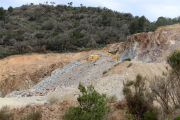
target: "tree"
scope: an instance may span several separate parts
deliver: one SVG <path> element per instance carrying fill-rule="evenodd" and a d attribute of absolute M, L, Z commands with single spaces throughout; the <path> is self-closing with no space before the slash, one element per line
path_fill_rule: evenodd
<path fill-rule="evenodd" d="M 80 83 L 78 87 L 78 88 L 82 94 L 83 95 L 79 95 L 79 97 L 77 99 L 80 105 L 81 106 L 73 107 L 75 106 L 71 106 L 65 111 L 65 115 L 63 117 L 64 120 L 97 120 L 101 120 L 110 112 L 110 108 L 111 107 L 107 106 L 108 99 L 107 99 L 105 94 L 102 94 L 102 95 L 97 92 L 92 85 L 88 86 L 87 89 Z"/>
<path fill-rule="evenodd" d="M 11 14 L 13 11 L 13 7 L 11 5 L 8 9 L 8 10 Z"/>
<path fill-rule="evenodd" d="M 138 25 L 139 29 L 138 27 L 138 32 L 142 32 L 146 31 L 146 26 L 145 25 L 146 19 L 144 15 L 140 17 L 138 21 Z"/>
<path fill-rule="evenodd" d="M 6 10 L 5 11 L 3 7 L 0 7 L 0 20 L 5 20 L 5 16 Z"/>
<path fill-rule="evenodd" d="M 73 2 L 71 2 L 67 4 L 70 6 L 72 6 Z"/>
<path fill-rule="evenodd" d="M 131 34 L 137 33 L 138 27 L 138 21 L 136 19 L 134 20 L 130 23 L 129 28 Z"/>

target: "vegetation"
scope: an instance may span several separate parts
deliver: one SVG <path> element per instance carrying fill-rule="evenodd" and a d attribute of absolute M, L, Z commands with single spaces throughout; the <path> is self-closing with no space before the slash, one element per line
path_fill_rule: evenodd
<path fill-rule="evenodd" d="M 126 61 L 131 61 L 131 58 L 126 58 L 128 59 L 125 59 L 121 62 Z"/>
<path fill-rule="evenodd" d="M 60 100 L 56 97 L 54 96 L 50 98 L 47 100 L 51 103 L 55 103 L 59 101 Z"/>
<path fill-rule="evenodd" d="M 103 74 L 105 74 L 109 71 L 104 71 Z"/>
<path fill-rule="evenodd" d="M 123 93 L 124 93 L 126 101 L 127 101 L 127 105 L 129 110 L 128 109 L 128 114 L 127 119 L 132 119 L 131 115 L 133 115 L 133 118 L 136 119 L 154 120 L 157 120 L 158 114 L 157 110 L 153 106 L 153 105 L 149 103 L 153 103 L 152 102 L 150 98 L 152 96 L 147 96 L 145 93 L 145 77 L 144 79 L 141 75 L 137 75 L 136 77 L 136 81 L 135 82 L 131 81 L 129 81 L 125 84 L 124 85 Z M 130 86 L 133 86 L 133 90 L 130 89 Z"/>
<path fill-rule="evenodd" d="M 15 8 L 10 6 L 6 11 L 2 6 L 0 9 L 0 58 L 3 58 L 7 56 L 17 54 L 21 54 L 33 52 L 44 53 L 52 51 L 55 52 L 81 51 L 91 49 L 97 49 L 105 46 L 106 44 L 125 41 L 127 36 L 135 33 L 142 32 L 154 31 L 158 27 L 172 24 L 179 23 L 180 19 L 176 18 L 172 19 L 160 17 L 156 22 L 150 23 L 148 19 L 144 16 L 138 17 L 133 15 L 129 13 L 123 13 L 111 10 L 105 7 L 86 7 L 81 4 L 80 7 L 72 7 L 73 3 L 71 2 L 66 5 L 57 4 L 56 7 L 54 2 L 45 2 L 45 4 L 35 5 L 32 3 Z"/>
<path fill-rule="evenodd" d="M 154 79 L 150 85 L 150 87 L 154 94 L 155 100 L 161 105 L 163 113 L 162 113 L 163 115 L 170 114 L 174 112 L 179 109 L 180 103 L 180 91 L 179 87 L 180 83 L 180 79 L 179 75 L 180 69 L 179 63 L 180 51 L 179 52 L 176 48 L 175 50 L 172 54 L 167 57 L 167 61 L 172 68 L 172 69 L 168 74 L 164 74 L 164 76 L 163 78 L 157 77 Z"/>
<path fill-rule="evenodd" d="M 15 114 L 13 114 L 8 106 L 3 106 L 0 110 L 0 120 L 13 120 L 14 118 L 13 119 L 14 115 Z"/>
<path fill-rule="evenodd" d="M 28 114 L 25 120 L 40 120 L 41 116 L 42 118 L 41 111 L 40 110 L 36 110 Z"/>
<path fill-rule="evenodd" d="M 128 109 L 126 113 L 127 115 L 127 119 L 138 119 L 146 120 L 167 119 L 171 119 L 169 118 L 175 119 L 179 119 L 179 112 L 180 102 L 180 91 L 179 87 L 180 83 L 180 67 L 179 63 L 180 55 L 180 51 L 176 48 L 174 52 L 172 54 L 168 55 L 167 60 L 168 64 L 171 66 L 172 70 L 168 71 L 168 73 L 163 73 L 163 77 L 155 77 L 151 80 L 149 82 L 149 86 L 150 90 L 148 91 L 146 90 L 145 85 L 145 78 L 138 74 L 135 81 L 127 81 L 127 82 L 124 86 L 123 92 L 125 96 L 125 98 L 127 102 Z M 156 101 L 160 107 L 158 108 L 154 107 L 153 104 L 154 101 Z M 166 69 L 168 70 L 167 66 Z"/>
<path fill-rule="evenodd" d="M 87 89 L 80 83 L 78 87 L 78 88 L 82 94 L 83 95 L 79 95 L 79 97 L 77 99 L 80 105 L 76 107 L 75 106 L 71 106 L 67 108 L 63 117 L 64 120 L 86 120 L 101 120 L 107 117 L 107 115 L 110 111 L 110 107 L 106 105 L 108 101 L 108 99 L 105 94 L 102 94 L 102 95 L 97 92 L 92 85 L 88 86 Z"/>

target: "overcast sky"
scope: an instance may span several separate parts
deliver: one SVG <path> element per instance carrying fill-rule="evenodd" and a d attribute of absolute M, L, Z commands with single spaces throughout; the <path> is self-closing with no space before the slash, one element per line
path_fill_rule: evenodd
<path fill-rule="evenodd" d="M 173 17 L 178 17 L 180 14 L 180 0 L 68 0 L 53 0 L 51 1 L 56 2 L 56 6 L 58 4 L 66 4 L 66 6 L 68 2 L 73 2 L 73 5 L 71 6 L 80 6 L 80 4 L 82 4 L 87 7 L 91 6 L 92 7 L 106 7 L 113 10 L 120 12 L 126 13 L 130 13 L 134 16 L 140 16 L 144 15 L 146 18 L 152 22 L 157 20 L 157 18 L 161 16 L 166 17 L 175 18 Z M 0 7 L 2 7 L 6 9 L 10 6 L 14 7 L 18 7 L 24 4 L 34 3 L 35 4 L 43 3 L 48 0 L 0 0 Z"/>

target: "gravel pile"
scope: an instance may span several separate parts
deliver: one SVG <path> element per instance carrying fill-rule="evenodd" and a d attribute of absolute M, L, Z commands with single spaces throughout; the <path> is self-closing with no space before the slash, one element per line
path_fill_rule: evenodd
<path fill-rule="evenodd" d="M 49 83 L 57 78 L 59 77 L 57 76 L 60 76 L 64 73 L 68 71 L 74 67 L 80 65 L 81 63 L 82 62 L 72 61 L 72 62 L 65 66 L 61 69 L 57 69 L 52 72 L 51 76 L 46 79 L 43 81 L 39 83 L 35 86 L 30 89 L 41 89 L 48 85 Z"/>
<path fill-rule="evenodd" d="M 61 69 L 57 69 L 52 72 L 51 76 L 47 78 L 43 81 L 39 83 L 35 86 L 33 87 L 29 90 L 18 91 L 14 91 L 6 95 L 5 97 L 11 98 L 18 97 L 23 97 L 25 94 L 30 93 L 28 94 L 33 94 L 33 96 L 37 96 L 35 91 L 33 90 L 41 89 L 45 87 L 48 83 L 55 79 L 59 76 L 60 76 L 64 73 L 76 66 L 80 65 L 81 63 L 82 62 L 73 61 L 72 62 L 65 66 Z M 50 89 L 45 89 L 44 91 L 50 91 Z M 44 94 L 43 90 L 41 90 L 43 95 L 43 92 Z M 46 93 L 48 92 L 44 92 Z"/>
<path fill-rule="evenodd" d="M 75 86 L 73 85 L 78 85 L 79 83 L 80 82 L 84 84 L 88 84 L 102 76 L 104 71 L 106 71 L 115 65 L 118 62 L 113 58 L 109 56 L 103 55 L 97 59 L 91 62 L 81 63 L 76 61 L 72 61 L 70 64 L 66 65 L 63 69 L 59 70 L 57 69 L 54 71 L 52 73 L 51 77 L 50 77 L 39 83 L 35 86 L 28 90 L 20 91 L 15 91 L 5 96 L 6 97 L 20 97 L 35 96 L 40 94 L 41 95 L 45 95 L 51 91 L 54 90 L 62 89 L 68 87 Z M 38 91 L 42 91 L 42 93 L 40 92 Z M 39 92 L 36 92 L 37 91 Z"/>
<path fill-rule="evenodd" d="M 88 84 L 102 76 L 104 71 L 106 71 L 110 68 L 114 66 L 117 62 L 114 58 L 111 57 L 106 55 L 102 55 L 102 56 L 95 60 L 91 62 L 87 62 L 75 67 L 74 67 L 65 73 L 60 76 L 59 76 L 48 84 L 45 85 L 47 86 L 43 86 L 42 89 L 52 89 L 56 88 L 56 90 L 62 88 L 68 87 L 76 85 L 80 84 L 78 83 L 80 82 L 84 84 Z"/>

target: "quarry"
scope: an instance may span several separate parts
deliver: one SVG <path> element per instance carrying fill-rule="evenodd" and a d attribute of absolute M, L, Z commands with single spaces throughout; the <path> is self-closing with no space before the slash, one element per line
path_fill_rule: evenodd
<path fill-rule="evenodd" d="M 18 115 L 22 116 L 27 112 L 33 109 L 42 109 L 42 120 L 52 120 L 61 119 L 66 107 L 70 105 L 77 105 L 77 98 L 80 93 L 78 89 L 78 85 L 80 82 L 87 86 L 92 84 L 97 91 L 102 94 L 103 93 L 109 96 L 116 96 L 117 101 L 113 103 L 109 103 L 112 109 L 111 116 L 109 119 L 116 120 L 120 120 L 120 117 L 125 114 L 124 110 L 114 108 L 114 105 L 118 104 L 118 101 L 124 100 L 123 89 L 123 83 L 129 80 L 135 80 L 138 73 L 150 80 L 155 76 L 162 76 L 162 72 L 167 73 L 170 66 L 166 63 L 167 55 L 171 54 L 174 50 L 180 46 L 180 24 L 176 24 L 170 26 L 158 28 L 155 32 L 140 33 L 129 36 L 125 42 L 110 44 L 100 50 L 93 50 L 71 53 L 59 53 L 37 54 L 16 55 L 10 56 L 0 60 L 0 93 L 2 97 L 0 100 L 0 108 L 6 105 L 10 106 L 15 111 L 15 116 L 18 120 Z M 104 54 L 107 52 L 119 53 L 117 62 L 113 57 Z M 52 97 L 59 98 L 59 102 L 54 104 L 49 104 L 48 99 Z M 87 60 L 90 55 L 98 55 L 101 56 L 92 62 Z M 131 61 L 122 61 L 127 58 L 131 58 Z"/>

